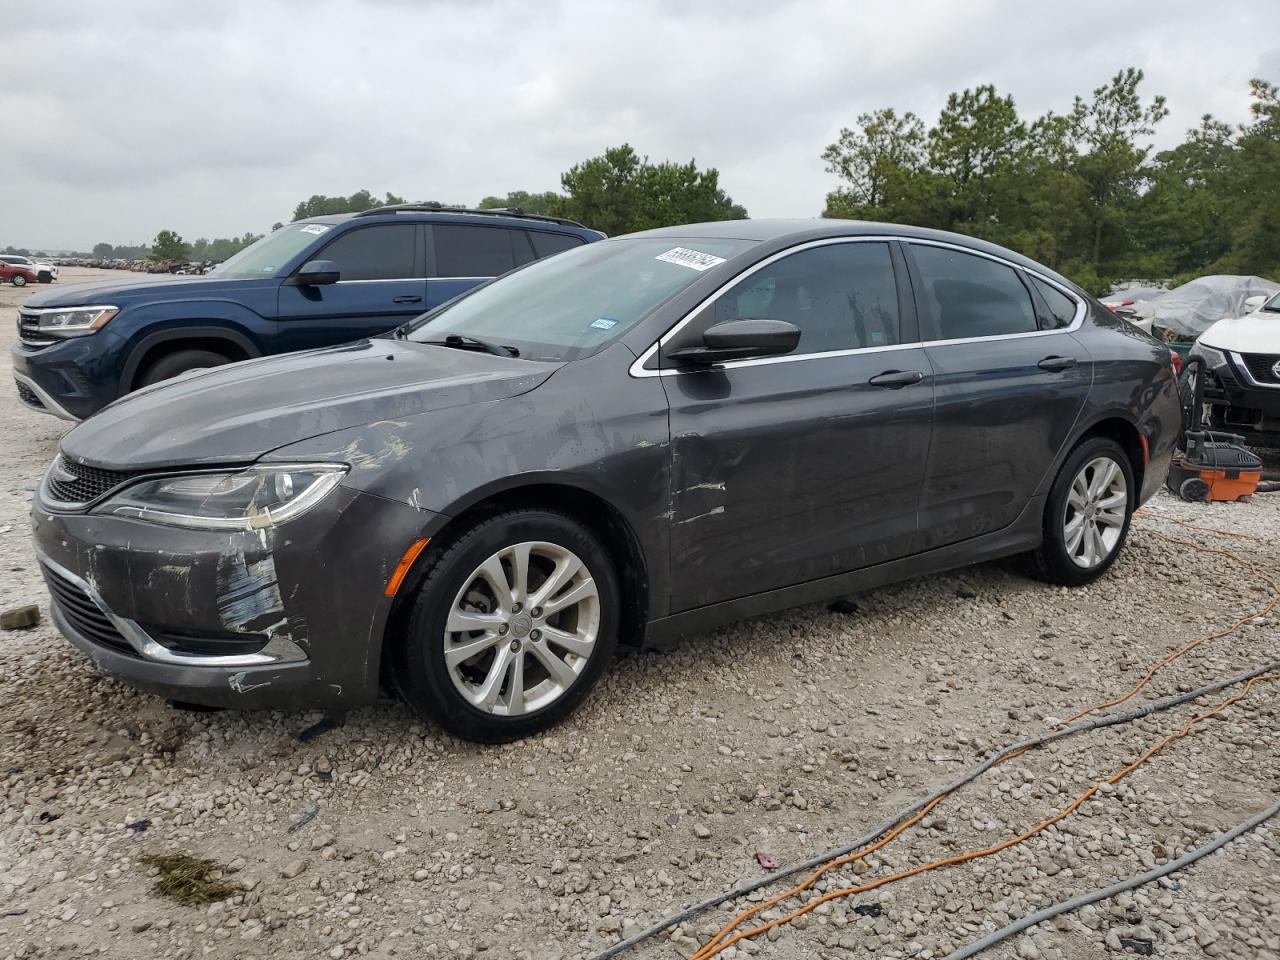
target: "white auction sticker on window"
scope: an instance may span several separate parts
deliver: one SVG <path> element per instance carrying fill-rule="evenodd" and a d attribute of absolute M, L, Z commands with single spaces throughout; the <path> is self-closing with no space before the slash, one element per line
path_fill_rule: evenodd
<path fill-rule="evenodd" d="M 724 258 L 682 247 L 676 247 L 655 257 L 656 260 L 680 265 L 701 272 L 725 262 Z"/>
<path fill-rule="evenodd" d="M 301 232 L 309 234 L 320 235 L 330 230 L 331 226 L 320 224 L 309 224 L 301 228 Z"/>

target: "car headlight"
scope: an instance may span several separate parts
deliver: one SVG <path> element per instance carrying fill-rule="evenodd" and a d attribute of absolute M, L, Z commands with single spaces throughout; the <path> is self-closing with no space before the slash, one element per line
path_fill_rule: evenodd
<path fill-rule="evenodd" d="M 1189 351 L 1190 355 L 1202 358 L 1207 368 L 1212 369 L 1226 365 L 1227 361 L 1225 354 L 1221 351 L 1197 340 Z"/>
<path fill-rule="evenodd" d="M 340 481 L 348 469 L 345 464 L 302 464 L 256 467 L 236 472 L 188 474 L 142 481 L 129 486 L 107 500 L 98 511 L 166 525 L 208 530 L 254 530 L 286 522 L 306 512 L 327 496 Z"/>
<path fill-rule="evenodd" d="M 34 312 L 35 332 L 54 337 L 77 337 L 89 335 L 100 329 L 120 311 L 116 306 L 95 306 L 41 309 Z M 29 321 L 23 324 L 26 330 L 32 330 Z"/>

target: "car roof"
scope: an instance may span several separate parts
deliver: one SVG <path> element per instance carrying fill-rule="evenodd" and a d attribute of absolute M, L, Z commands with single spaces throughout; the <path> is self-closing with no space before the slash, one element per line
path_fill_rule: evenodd
<path fill-rule="evenodd" d="M 796 219 L 759 219 L 718 221 L 658 228 L 620 236 L 614 239 L 636 238 L 707 239 L 736 239 L 761 242 L 778 248 L 820 239 L 861 236 L 882 236 L 943 242 L 999 257 L 1044 274 L 1078 289 L 1077 285 L 1044 265 L 998 245 L 973 237 L 945 231 L 895 223 L 820 218 Z"/>

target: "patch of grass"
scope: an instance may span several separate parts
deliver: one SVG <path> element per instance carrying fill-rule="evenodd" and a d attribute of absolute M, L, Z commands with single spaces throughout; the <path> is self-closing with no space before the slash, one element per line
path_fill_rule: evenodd
<path fill-rule="evenodd" d="M 161 874 L 151 888 L 153 893 L 175 900 L 183 905 L 194 906 L 224 900 L 241 891 L 240 886 L 215 879 L 215 874 L 226 873 L 226 868 L 212 860 L 193 857 L 182 853 L 167 854 L 143 854 L 140 859 L 144 864 L 157 868 Z"/>

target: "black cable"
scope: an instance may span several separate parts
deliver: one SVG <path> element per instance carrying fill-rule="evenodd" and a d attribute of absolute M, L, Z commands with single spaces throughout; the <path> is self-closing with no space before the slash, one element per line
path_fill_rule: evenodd
<path fill-rule="evenodd" d="M 1245 832 L 1251 831 L 1268 819 L 1280 812 L 1280 801 L 1271 806 L 1200 847 L 1165 865 L 1098 890 L 1088 892 L 1030 914 L 949 954 L 942 960 L 965 960 L 1018 933 L 1061 914 L 1075 910 L 1099 900 L 1103 900 L 1179 871 L 1214 852 Z"/>
<path fill-rule="evenodd" d="M 741 897 L 800 872 L 816 868 L 874 842 L 937 798 L 945 796 L 972 782 L 1011 754 L 1050 743 L 1093 730 L 1130 722 L 1175 707 L 1266 673 L 1280 670 L 1280 659 L 1185 693 L 1149 702 L 1143 706 L 1116 713 L 1104 714 L 1087 721 L 1027 739 L 1006 748 L 974 767 L 959 779 L 897 813 L 863 837 L 805 861 L 794 864 L 756 880 L 746 882 L 694 904 L 617 943 L 593 956 L 590 960 L 608 960 L 709 908 Z"/>

